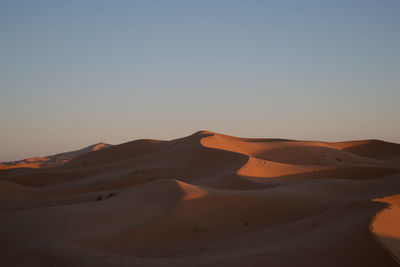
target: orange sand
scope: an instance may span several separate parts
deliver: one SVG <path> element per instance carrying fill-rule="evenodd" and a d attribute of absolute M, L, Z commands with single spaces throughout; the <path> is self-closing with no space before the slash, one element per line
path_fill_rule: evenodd
<path fill-rule="evenodd" d="M 170 141 L 140 140 L 101 149 L 90 149 L 63 162 L 37 169 L 20 168 L 53 160 L 29 159 L 22 165 L 15 164 L 13 170 L 0 170 L 0 250 L 3 266 L 396 266 L 399 255 L 400 225 L 399 206 L 400 182 L 400 145 L 376 140 L 355 141 L 338 143 L 271 139 L 246 139 L 202 131 L 190 136 Z M 391 203 L 391 208 L 384 210 L 386 203 Z"/>

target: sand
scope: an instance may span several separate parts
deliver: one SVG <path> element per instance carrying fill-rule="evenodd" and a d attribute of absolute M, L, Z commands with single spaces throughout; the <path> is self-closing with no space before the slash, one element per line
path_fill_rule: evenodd
<path fill-rule="evenodd" d="M 399 257 L 400 225 L 400 145 L 377 140 L 367 140 L 344 142 L 327 142 L 240 138 L 204 131 L 172 141 L 138 140 L 101 149 L 93 149 L 70 158 L 61 164 L 36 169 L 16 166 L 13 170 L 0 170 L 0 248 L 3 266 L 397 266 Z"/>
<path fill-rule="evenodd" d="M 78 150 L 56 154 L 57 155 L 51 155 L 43 157 L 37 157 L 27 158 L 23 160 L 7 162 L 0 162 L 0 170 L 11 169 L 36 168 L 49 168 L 58 166 L 62 165 L 66 163 L 72 159 L 85 154 L 92 151 L 96 151 L 113 146 L 102 142 Z"/>
<path fill-rule="evenodd" d="M 378 213 L 374 219 L 372 223 L 372 230 L 375 235 L 385 248 L 389 250 L 397 259 L 400 259 L 400 193 L 395 195 L 382 198 L 374 200 L 376 201 L 388 204 L 387 208 Z"/>

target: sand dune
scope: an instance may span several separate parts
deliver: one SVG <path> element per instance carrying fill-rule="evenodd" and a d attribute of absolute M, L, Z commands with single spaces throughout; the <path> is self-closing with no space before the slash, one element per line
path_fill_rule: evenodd
<path fill-rule="evenodd" d="M 139 140 L 79 154 L 70 154 L 67 162 L 43 169 L 18 169 L 0 172 L 0 249 L 5 266 L 270 266 L 394 266 L 398 265 L 400 220 L 397 209 L 400 190 L 400 145 L 376 140 L 341 142 L 327 142 L 240 138 L 204 131 L 200 131 L 190 136 L 170 141 Z M 36 164 L 40 159 L 24 160 L 25 164 Z"/>
<path fill-rule="evenodd" d="M 54 155 L 43 157 L 34 157 L 25 159 L 19 161 L 5 162 L 0 163 L 0 170 L 22 168 L 48 168 L 57 166 L 62 165 L 74 158 L 85 154 L 89 152 L 96 151 L 106 148 L 110 147 L 112 145 L 106 144 L 101 142 L 75 151 L 66 152 Z"/>
<path fill-rule="evenodd" d="M 388 204 L 388 207 L 380 212 L 373 221 L 372 225 L 372 229 L 374 233 L 386 248 L 390 250 L 399 260 L 400 258 L 400 194 L 395 195 L 386 197 L 379 199 L 375 200 L 381 202 Z"/>

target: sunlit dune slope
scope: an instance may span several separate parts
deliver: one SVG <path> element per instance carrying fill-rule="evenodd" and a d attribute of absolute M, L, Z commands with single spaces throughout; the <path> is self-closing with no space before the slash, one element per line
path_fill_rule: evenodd
<path fill-rule="evenodd" d="M 388 207 L 380 212 L 375 218 L 371 226 L 374 233 L 382 244 L 400 260 L 400 193 L 395 195 L 382 198 L 375 200 L 383 203 L 387 203 Z"/>

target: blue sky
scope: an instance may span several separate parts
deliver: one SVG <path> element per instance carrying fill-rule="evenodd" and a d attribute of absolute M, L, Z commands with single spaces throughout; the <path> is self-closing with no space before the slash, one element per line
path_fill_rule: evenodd
<path fill-rule="evenodd" d="M 17 159 L 37 155 L 43 155 L 75 149 L 101 141 L 116 144 L 140 138 L 173 139 L 204 129 L 240 136 L 325 140 L 329 141 L 374 138 L 400 142 L 400 1 L 322 1 L 88 1 L 13 1 L 0 1 L 0 161 Z"/>

